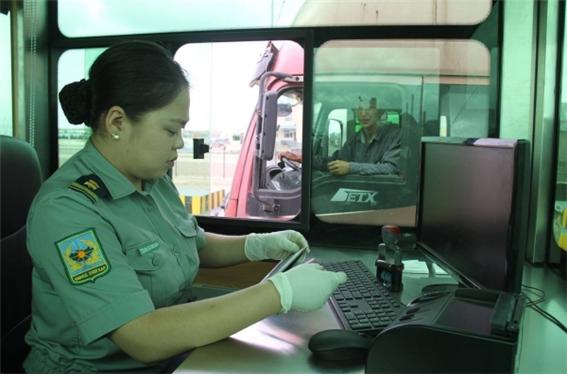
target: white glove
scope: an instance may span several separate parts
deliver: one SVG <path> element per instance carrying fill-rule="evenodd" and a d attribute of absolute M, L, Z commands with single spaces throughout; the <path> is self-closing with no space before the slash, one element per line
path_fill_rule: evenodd
<path fill-rule="evenodd" d="M 258 234 L 252 233 L 246 236 L 245 241 L 245 256 L 251 261 L 255 261 L 269 259 L 281 260 L 292 254 L 305 247 L 308 254 L 309 248 L 308 243 L 301 233 L 291 230 L 287 230 L 269 233 Z"/>
<path fill-rule="evenodd" d="M 282 308 L 281 312 L 286 313 L 291 309 L 305 312 L 315 310 L 323 306 L 329 297 L 339 284 L 346 282 L 348 276 L 343 272 L 333 272 L 324 270 L 322 266 L 318 264 L 311 263 L 297 266 L 285 272 L 281 272 L 268 279 L 274 284 L 280 296 L 280 300 Z"/>

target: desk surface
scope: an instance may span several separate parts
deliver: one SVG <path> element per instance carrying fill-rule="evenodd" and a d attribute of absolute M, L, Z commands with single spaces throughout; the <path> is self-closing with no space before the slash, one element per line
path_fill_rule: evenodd
<path fill-rule="evenodd" d="M 310 336 L 322 330 L 341 328 L 328 304 L 319 310 L 308 313 L 292 312 L 267 318 L 235 334 L 227 339 L 193 350 L 174 373 L 364 373 L 363 364 L 350 365 L 321 361 L 314 359 L 307 347 Z M 522 335 L 518 352 L 517 371 L 529 373 L 567 373 L 567 337 L 561 330 L 532 310 L 525 309 Z M 527 266 L 524 275 L 524 283 L 547 290 L 548 298 L 554 298 L 542 305 L 565 323 L 567 316 L 566 297 L 567 285 L 558 278 L 543 274 L 543 268 Z M 437 267 L 434 272 L 424 269 L 425 263 L 417 260 L 415 256 L 408 256 L 410 261 L 406 261 L 408 269 L 404 273 L 404 289 L 400 296 L 401 302 L 406 303 L 420 294 L 422 288 L 427 285 L 434 284 L 455 283 L 454 279 Z M 361 259 L 368 267 L 372 267 L 377 252 L 345 249 L 338 250 L 314 247 L 310 255 L 321 262 Z"/>

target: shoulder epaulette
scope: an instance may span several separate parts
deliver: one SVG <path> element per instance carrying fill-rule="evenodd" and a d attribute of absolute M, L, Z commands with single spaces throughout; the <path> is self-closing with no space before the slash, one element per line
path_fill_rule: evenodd
<path fill-rule="evenodd" d="M 102 181 L 98 176 L 94 174 L 89 174 L 91 175 L 86 175 L 79 178 L 72 183 L 69 188 L 80 193 L 84 195 L 93 203 L 95 203 L 99 197 L 102 198 L 106 198 L 110 197 L 110 193 Z"/>

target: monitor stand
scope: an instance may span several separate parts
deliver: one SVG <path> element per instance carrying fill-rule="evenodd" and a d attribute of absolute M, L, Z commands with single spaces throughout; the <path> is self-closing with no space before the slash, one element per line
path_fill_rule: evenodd
<path fill-rule="evenodd" d="M 427 294 L 435 292 L 448 292 L 453 291 L 461 287 L 463 287 L 457 284 L 432 284 L 426 286 L 422 288 L 421 292 L 422 296 L 423 294 Z"/>

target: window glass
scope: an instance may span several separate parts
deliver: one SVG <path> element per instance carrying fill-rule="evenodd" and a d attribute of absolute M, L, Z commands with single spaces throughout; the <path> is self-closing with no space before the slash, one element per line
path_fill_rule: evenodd
<path fill-rule="evenodd" d="M 303 122 L 303 48 L 296 43 L 289 41 L 256 41 L 248 42 L 195 43 L 182 46 L 174 57 L 188 73 L 191 87 L 190 121 L 183 132 L 185 144 L 173 169 L 173 179 L 189 212 L 198 215 L 252 219 L 268 219 L 278 221 L 292 220 L 299 214 L 301 203 L 301 163 L 279 157 L 285 153 L 301 154 Z M 195 156 L 194 139 L 202 139 L 210 148 L 200 159 Z"/>
<path fill-rule="evenodd" d="M 441 136 L 488 137 L 489 113 L 490 54 L 482 43 L 466 40 L 343 40 L 327 42 L 316 51 L 314 62 L 314 102 L 317 109 L 314 116 L 312 204 L 312 210 L 319 219 L 332 223 L 381 224 L 391 223 L 406 226 L 415 225 L 419 165 L 420 138 L 424 135 Z"/>
<path fill-rule="evenodd" d="M 93 62 L 104 50 L 99 48 L 92 48 L 90 49 L 78 49 L 68 50 L 63 53 L 59 59 L 58 66 L 58 93 L 65 85 L 88 77 L 88 71 Z M 58 159 L 60 167 L 70 157 L 81 149 L 91 134 L 91 129 L 83 124 L 79 125 L 73 125 L 68 122 L 58 101 Z"/>
<path fill-rule="evenodd" d="M 324 26 L 391 25 L 401 24 L 410 25 L 450 25 L 477 24 L 483 21 L 490 12 L 492 4 L 491 0 L 371 0 L 364 1 L 346 0 L 213 0 L 169 0 L 165 1 L 143 0 L 58 0 L 59 28 L 63 34 L 69 37 L 133 34 L 161 32 L 236 29 Z"/>
<path fill-rule="evenodd" d="M 299 216 L 301 201 L 301 163 L 280 158 L 285 152 L 301 155 L 303 126 L 303 48 L 296 43 L 289 41 L 256 41 L 248 42 L 187 44 L 176 51 L 175 58 L 186 71 L 191 85 L 190 120 L 183 132 L 184 146 L 172 171 L 172 176 L 188 212 L 197 215 L 289 221 Z M 87 77 L 90 66 L 104 49 L 75 49 L 63 52 L 58 63 L 58 92 L 67 84 Z M 84 125 L 71 125 L 58 105 L 58 156 L 60 165 L 82 148 L 91 134 L 91 129 Z M 268 69 L 290 74 L 277 77 L 272 76 Z M 264 114 L 260 132 L 258 126 L 259 113 Z M 208 150 L 195 144 L 199 140 Z"/>
<path fill-rule="evenodd" d="M 0 103 L 0 135 L 13 135 L 12 118 L 12 100 L 11 69 L 11 43 L 10 14 L 7 15 L 0 14 L 0 72 L 2 72 L 3 80 L 3 84 L 0 88 L 0 96 L 3 100 Z"/>
<path fill-rule="evenodd" d="M 567 52 L 567 39 L 564 34 L 563 56 L 562 63 L 563 61 L 561 81 L 562 80 L 559 109 L 559 126 L 558 137 L 557 170 L 555 196 L 553 224 L 553 236 L 558 246 L 565 251 L 567 251 Z"/>

